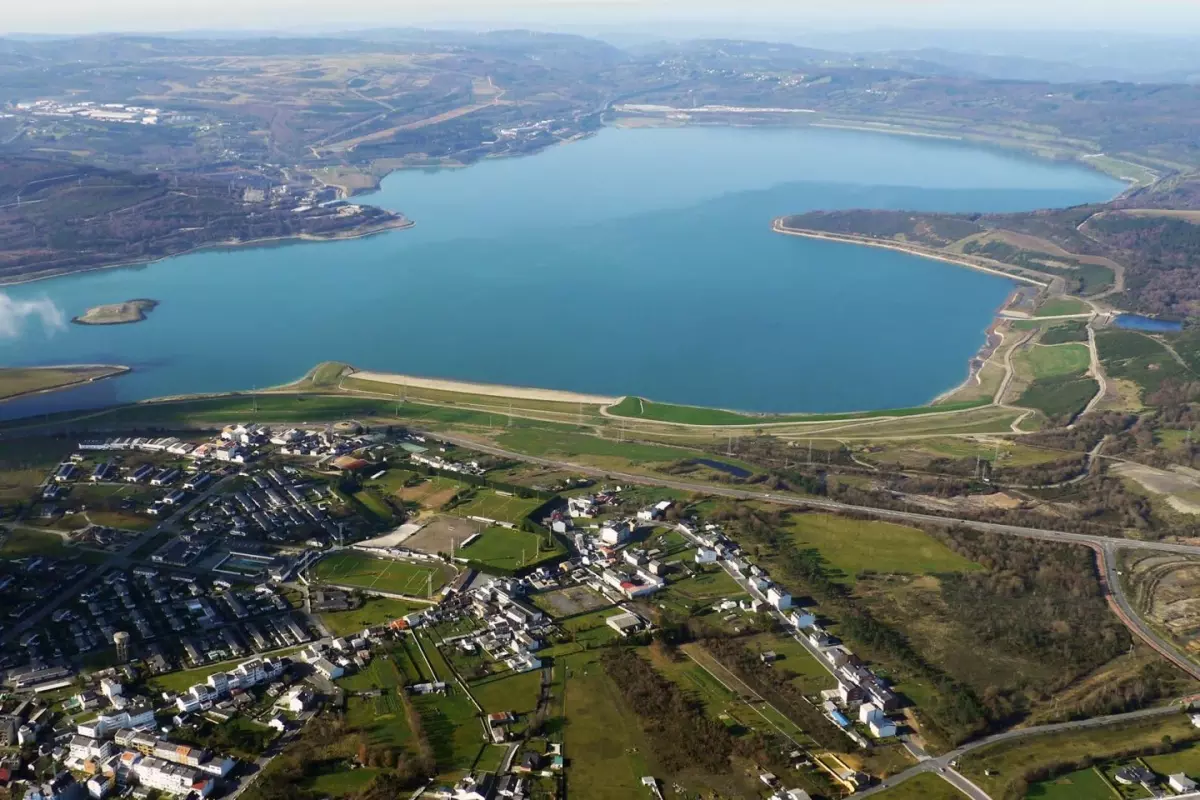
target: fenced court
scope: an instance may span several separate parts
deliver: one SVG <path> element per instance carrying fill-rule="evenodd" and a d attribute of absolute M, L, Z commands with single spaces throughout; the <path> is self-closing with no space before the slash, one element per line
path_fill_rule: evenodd
<path fill-rule="evenodd" d="M 420 597 L 428 597 L 447 583 L 453 573 L 450 568 L 439 564 L 428 564 L 384 558 L 379 558 L 353 550 L 343 550 L 326 556 L 314 568 L 311 573 L 312 577 L 319 581 L 376 591 Z"/>

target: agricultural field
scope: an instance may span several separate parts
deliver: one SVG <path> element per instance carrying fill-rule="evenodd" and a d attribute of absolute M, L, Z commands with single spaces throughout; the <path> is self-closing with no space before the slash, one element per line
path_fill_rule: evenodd
<path fill-rule="evenodd" d="M 536 710 L 542 683 L 542 670 L 532 670 L 527 672 L 499 676 L 472 683 L 470 688 L 473 696 L 488 713 L 495 713 L 508 711 L 518 715 L 528 715 Z"/>
<path fill-rule="evenodd" d="M 530 567 L 566 554 L 566 548 L 553 536 L 499 527 L 489 527 L 482 532 L 479 538 L 457 551 L 456 555 L 481 566 L 513 571 Z"/>
<path fill-rule="evenodd" d="M 988 746 L 967 754 L 961 758 L 959 770 L 993 797 L 1006 797 L 1010 787 L 1018 783 L 1029 770 L 1064 762 L 1068 763 L 1087 757 L 1102 759 L 1110 754 L 1145 747 L 1153 747 L 1161 744 L 1165 735 L 1180 744 L 1192 741 L 1197 732 L 1182 712 L 1164 717 L 1139 721 L 1126 725 L 1052 734 Z"/>
<path fill-rule="evenodd" d="M 865 521 L 821 513 L 792 514 L 788 528 L 797 544 L 818 549 L 830 569 L 837 573 L 840 580 L 851 583 L 860 572 L 897 573 L 920 575 L 979 570 L 980 566 L 956 554 L 924 532 L 917 529 L 885 522 L 869 520 Z"/>
<path fill-rule="evenodd" d="M 428 564 L 374 557 L 357 551 L 343 550 L 322 558 L 312 569 L 310 574 L 317 581 L 381 592 L 419 597 L 429 597 L 447 583 L 453 575 L 451 568 L 440 564 Z"/>

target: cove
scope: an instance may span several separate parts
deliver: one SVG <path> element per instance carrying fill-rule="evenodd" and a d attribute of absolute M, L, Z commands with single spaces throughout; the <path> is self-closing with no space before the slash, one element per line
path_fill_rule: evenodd
<path fill-rule="evenodd" d="M 1013 286 L 1009 280 L 897 252 L 772 234 L 775 216 L 819 208 L 875 207 L 949 211 L 1008 211 L 1100 201 L 1118 193 L 1122 184 L 1081 167 L 939 141 L 817 129 L 687 127 L 660 129 L 607 129 L 588 139 L 524 158 L 486 161 L 468 168 L 398 172 L 362 201 L 401 211 L 417 222 L 414 228 L 358 240 L 201 252 L 146 266 L 106 270 L 3 288 L 13 300 L 49 299 L 69 318 L 95 305 L 145 296 L 161 302 L 147 321 L 128 326 L 46 328 L 28 319 L 15 338 L 0 340 L 0 364 L 121 363 L 135 368 L 129 376 L 77 390 L 0 405 L 0 418 L 184 393 L 262 388 L 296 379 L 320 360 L 340 360 L 365 368 L 457 379 L 564 389 L 754 411 L 845 411 L 921 405 L 962 380 L 994 314 Z"/>

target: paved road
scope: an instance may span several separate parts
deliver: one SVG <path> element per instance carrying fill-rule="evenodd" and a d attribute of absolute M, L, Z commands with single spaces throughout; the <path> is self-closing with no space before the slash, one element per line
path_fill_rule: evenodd
<path fill-rule="evenodd" d="M 997 743 L 1065 731 L 1083 730 L 1139 720 L 1172 715 L 1181 713 L 1180 706 L 1173 705 L 1140 710 L 1128 713 L 1013 730 L 987 737 L 967 744 L 941 756 L 929 759 L 907 770 L 886 779 L 876 786 L 854 796 L 863 797 L 881 792 L 921 773 L 932 772 L 944 778 L 973 798 L 987 799 L 988 795 L 963 776 L 953 770 L 950 765 L 969 752 Z M 959 783 L 971 786 L 970 791 Z"/>
<path fill-rule="evenodd" d="M 1117 548 L 1145 549 L 1187 555 L 1200 555 L 1200 545 L 1116 539 L 1109 537 L 976 521 L 927 514 L 854 505 L 816 498 L 805 498 L 792 495 L 735 488 L 713 483 L 620 472 L 564 461 L 526 455 L 479 442 L 473 439 L 436 432 L 429 435 L 461 446 L 505 458 L 577 473 L 608 478 L 618 482 L 657 486 L 679 490 L 741 499 L 762 500 L 784 505 L 863 514 L 883 519 L 942 525 L 957 525 L 980 531 L 1040 540 L 1057 541 L 1088 545 L 1111 545 Z"/>
<path fill-rule="evenodd" d="M 1072 543 L 1090 547 L 1097 552 L 1102 567 L 1101 574 L 1110 606 L 1131 632 L 1189 675 L 1200 680 L 1200 667 L 1185 656 L 1172 644 L 1150 629 L 1138 616 L 1127 599 L 1117 573 L 1117 553 L 1123 549 L 1141 549 L 1185 555 L 1200 555 L 1200 545 L 1118 539 L 1109 537 L 958 519 L 915 512 L 874 508 L 815 498 L 805 498 L 770 492 L 760 492 L 703 482 L 611 471 L 560 460 L 525 455 L 463 437 L 438 433 L 431 435 L 459 445 L 508 459 L 625 482 L 735 498 L 764 500 L 783 505 L 863 514 L 886 520 L 942 525 L 955 524 L 979 531 L 1038 540 Z"/>

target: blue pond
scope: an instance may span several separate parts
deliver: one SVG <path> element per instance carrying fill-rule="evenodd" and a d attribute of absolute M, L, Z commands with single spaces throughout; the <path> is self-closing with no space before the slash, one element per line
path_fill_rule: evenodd
<path fill-rule="evenodd" d="M 1148 332 L 1166 333 L 1182 331 L 1183 327 L 1182 322 L 1167 320 L 1162 320 L 1139 315 L 1127 314 L 1121 314 L 1115 319 L 1115 324 L 1118 328 Z"/>

